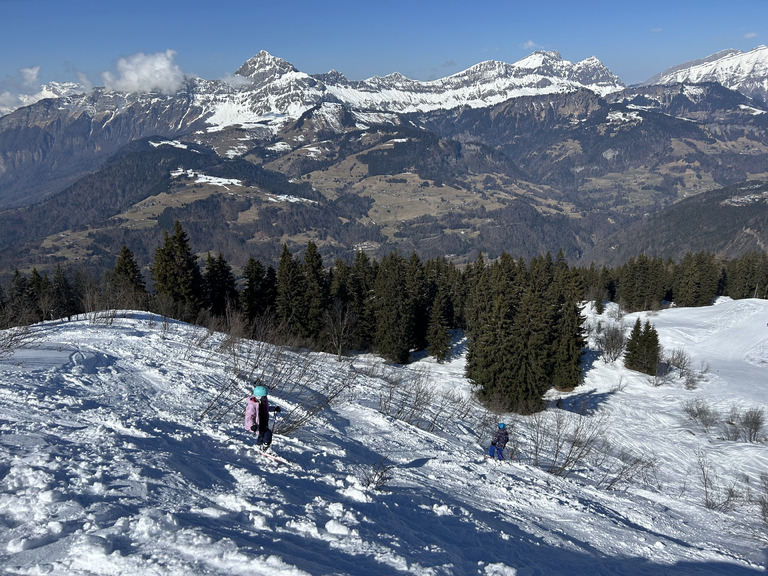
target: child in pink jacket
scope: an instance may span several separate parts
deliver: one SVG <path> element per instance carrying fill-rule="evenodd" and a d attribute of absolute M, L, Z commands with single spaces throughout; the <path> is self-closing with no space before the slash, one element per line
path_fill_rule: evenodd
<path fill-rule="evenodd" d="M 253 390 L 253 395 L 248 400 L 245 413 L 245 428 L 257 435 L 256 444 L 264 451 L 268 449 L 272 440 L 272 431 L 268 428 L 269 420 L 269 412 L 281 412 L 280 406 L 269 406 L 267 395 L 267 389 L 263 386 L 256 386 Z"/>

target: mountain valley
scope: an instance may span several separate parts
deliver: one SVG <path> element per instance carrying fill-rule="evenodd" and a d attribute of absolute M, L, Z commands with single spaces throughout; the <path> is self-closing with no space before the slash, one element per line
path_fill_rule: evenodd
<path fill-rule="evenodd" d="M 502 250 L 522 258 L 562 249 L 569 261 L 606 262 L 615 256 L 615 236 L 651 215 L 691 205 L 682 200 L 748 182 L 768 179 L 768 108 L 762 100 L 733 89 L 746 84 L 742 66 L 739 79 L 691 84 L 681 69 L 653 84 L 627 87 L 595 58 L 572 64 L 555 52 L 537 52 L 513 65 L 489 60 L 453 76 L 429 82 L 414 81 L 397 74 L 352 82 L 336 71 L 313 77 L 262 51 L 237 70 L 238 83 L 190 78 L 178 94 L 112 92 L 102 89 L 43 100 L 0 117 L 0 262 L 6 271 L 86 261 L 96 269 L 109 269 L 121 245 L 128 245 L 146 267 L 164 231 L 178 219 L 188 231 L 196 253 L 222 252 L 237 269 L 251 256 L 274 263 L 284 242 L 296 249 L 313 240 L 326 258 L 348 258 L 359 249 L 376 255 L 395 249 L 465 262 L 482 252 L 495 259 Z M 726 235 L 750 228 L 752 241 L 723 240 L 742 251 L 768 245 L 768 230 L 745 223 L 764 200 L 728 218 L 733 227 Z M 691 244 L 673 234 L 662 246 L 644 241 L 643 250 L 679 258 Z M 743 56 L 759 74 L 764 50 L 757 49 Z M 725 59 L 731 68 L 738 53 L 728 52 L 708 64 Z M 709 216 L 716 219 L 720 204 L 714 203 Z"/>

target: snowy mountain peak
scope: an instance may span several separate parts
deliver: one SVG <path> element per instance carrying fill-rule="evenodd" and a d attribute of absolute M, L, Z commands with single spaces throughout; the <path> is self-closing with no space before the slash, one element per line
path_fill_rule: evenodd
<path fill-rule="evenodd" d="M 727 50 L 719 52 L 703 59 L 686 63 L 672 68 L 648 80 L 645 84 L 668 84 L 717 82 L 728 88 L 739 91 L 748 96 L 768 102 L 768 47 L 761 45 L 745 53 L 739 50 Z"/>
<path fill-rule="evenodd" d="M 298 72 L 294 66 L 285 60 L 274 56 L 263 50 L 245 62 L 235 73 L 236 75 L 251 79 L 256 83 L 261 83 L 269 79 L 277 78 L 286 74 Z"/>
<path fill-rule="evenodd" d="M 520 68 L 526 68 L 535 69 L 556 63 L 564 62 L 561 54 L 557 51 L 537 51 L 524 58 L 514 63 L 513 66 Z"/>

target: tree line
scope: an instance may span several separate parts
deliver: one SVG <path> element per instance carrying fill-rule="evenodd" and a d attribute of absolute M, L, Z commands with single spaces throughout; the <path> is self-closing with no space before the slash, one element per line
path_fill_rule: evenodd
<path fill-rule="evenodd" d="M 626 312 L 659 309 L 665 302 L 687 307 L 709 305 L 719 296 L 727 296 L 735 299 L 768 297 L 768 253 L 752 252 L 727 260 L 709 252 L 700 252 L 686 254 L 680 262 L 642 255 L 631 258 L 621 266 L 614 268 L 592 266 L 580 269 L 579 273 L 585 287 L 584 299 L 597 302 L 598 312 L 605 301 L 617 302 Z"/>
<path fill-rule="evenodd" d="M 581 311 L 584 300 L 595 300 L 599 308 L 608 300 L 618 301 L 626 310 L 655 308 L 665 299 L 692 306 L 709 304 L 715 296 L 725 294 L 737 298 L 768 295 L 768 255 L 752 253 L 731 261 L 719 261 L 713 254 L 688 254 L 680 263 L 640 256 L 615 269 L 569 267 L 561 251 L 554 259 L 549 253 L 525 261 L 504 253 L 488 263 L 482 253 L 462 270 L 442 256 L 423 261 L 415 251 L 407 257 L 396 250 L 376 260 L 359 251 L 351 262 L 339 259 L 327 267 L 314 242 L 309 241 L 301 255 L 292 253 L 284 244 L 276 266 L 250 258 L 238 275 L 221 253 L 200 259 L 191 251 L 188 235 L 177 220 L 172 232 L 166 231 L 149 268 L 151 289 L 131 250 L 123 245 L 112 269 L 96 282 L 81 271 L 70 272 L 58 266 L 51 277 L 34 269 L 28 276 L 15 270 L 6 290 L 0 289 L 0 319 L 3 327 L 25 325 L 103 309 L 140 309 L 270 342 L 332 352 L 340 357 L 351 350 L 372 351 L 393 362 L 406 364 L 414 351 L 423 351 L 441 362 L 451 358 L 453 330 L 462 329 L 467 338 L 466 374 L 485 403 L 499 409 L 529 412 L 541 409 L 543 394 L 549 389 L 570 390 L 580 383 L 584 338 Z M 640 343 L 629 363 L 646 372 L 653 360 L 643 351 L 656 349 L 647 327 L 632 338 Z"/>

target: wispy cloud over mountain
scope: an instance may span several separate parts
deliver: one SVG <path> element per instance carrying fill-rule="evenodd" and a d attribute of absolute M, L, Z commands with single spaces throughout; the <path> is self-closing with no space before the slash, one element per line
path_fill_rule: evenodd
<path fill-rule="evenodd" d="M 177 52 L 169 49 L 164 52 L 145 54 L 140 52 L 117 61 L 117 76 L 109 71 L 103 73 L 102 77 L 107 88 L 112 90 L 134 92 L 147 92 L 156 90 L 166 93 L 174 93 L 181 87 L 184 80 L 184 75 L 180 67 L 173 62 Z"/>

